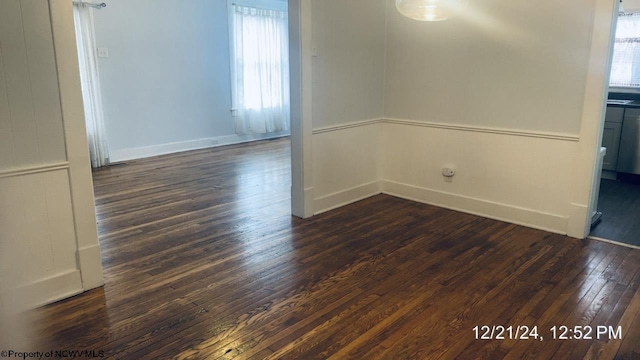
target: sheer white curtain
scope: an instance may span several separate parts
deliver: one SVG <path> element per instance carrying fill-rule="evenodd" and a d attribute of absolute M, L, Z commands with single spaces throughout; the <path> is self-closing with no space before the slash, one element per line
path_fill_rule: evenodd
<path fill-rule="evenodd" d="M 232 83 L 236 124 L 236 133 L 240 134 L 288 131 L 290 121 L 288 36 L 287 12 L 254 8 L 233 4 L 233 75 Z"/>
<path fill-rule="evenodd" d="M 619 15 L 617 25 L 610 81 L 610 86 L 640 87 L 640 13 Z"/>
<path fill-rule="evenodd" d="M 99 79 L 97 66 L 96 45 L 94 36 L 93 15 L 91 8 L 79 2 L 74 2 L 74 15 L 82 91 L 86 126 L 92 167 L 100 167 L 109 163 L 109 154 L 108 147 L 105 136 L 105 130 L 101 96 Z"/>

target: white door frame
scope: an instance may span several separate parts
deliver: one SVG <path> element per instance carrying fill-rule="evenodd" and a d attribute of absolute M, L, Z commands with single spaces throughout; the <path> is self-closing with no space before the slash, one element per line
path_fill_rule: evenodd
<path fill-rule="evenodd" d="M 302 218 L 313 216 L 312 149 L 312 62 L 311 39 L 312 32 L 311 23 L 311 0 L 289 0 L 289 5 L 290 73 L 291 105 L 291 159 L 292 175 L 291 198 L 291 211 L 293 215 Z"/>
<path fill-rule="evenodd" d="M 56 59 L 61 106 L 62 110 L 67 154 L 69 166 L 69 173 L 77 246 L 77 262 L 81 273 L 83 290 L 87 290 L 103 285 L 102 268 L 97 231 L 95 207 L 91 170 L 81 89 L 74 23 L 72 0 L 49 0 L 50 11 L 55 55 Z"/>
<path fill-rule="evenodd" d="M 577 238 L 585 238 L 589 235 L 592 211 L 590 201 L 596 190 L 597 179 L 601 176 L 601 169 L 596 168 L 596 160 L 599 155 L 604 125 L 606 106 L 604 99 L 607 99 L 609 76 L 610 72 L 614 39 L 614 30 L 618 12 L 619 0 L 596 0 L 595 15 L 593 21 L 592 39 L 584 98 L 582 123 L 580 133 L 580 139 L 573 168 L 571 202 L 567 230 L 568 235 Z"/>

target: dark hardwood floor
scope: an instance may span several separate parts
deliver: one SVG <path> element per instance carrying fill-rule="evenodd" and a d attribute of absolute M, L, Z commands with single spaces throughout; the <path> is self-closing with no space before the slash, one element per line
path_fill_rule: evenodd
<path fill-rule="evenodd" d="M 44 349 L 86 349 L 102 351 L 107 358 L 122 359 L 544 359 L 640 359 L 640 251 L 597 241 L 575 239 L 382 195 L 304 220 L 289 216 L 290 167 L 288 139 L 283 139 L 138 160 L 94 172 L 105 287 L 38 309 L 38 344 Z M 520 339 L 486 340 L 475 339 L 474 327 L 489 326 L 489 337 L 497 325 L 513 326 L 511 336 L 522 337 L 522 326 L 537 327 L 538 338 Z M 553 339 L 552 327 L 557 325 L 556 338 L 564 334 L 564 327 L 591 327 L 590 339 L 568 340 Z M 596 335 L 605 328 L 608 335 Z"/>
<path fill-rule="evenodd" d="M 602 179 L 598 203 L 599 210 L 603 213 L 602 221 L 593 228 L 590 235 L 597 237 L 624 243 L 635 246 L 640 246 L 640 183 L 633 182 Z"/>

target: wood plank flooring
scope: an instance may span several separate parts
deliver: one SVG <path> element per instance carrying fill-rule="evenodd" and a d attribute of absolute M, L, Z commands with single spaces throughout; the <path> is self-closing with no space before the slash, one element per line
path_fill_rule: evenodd
<path fill-rule="evenodd" d="M 601 222 L 593 228 L 590 235 L 597 237 L 620 242 L 635 246 L 640 246 L 640 184 L 626 181 L 621 181 L 602 179 L 598 205 L 599 209 L 603 214 Z"/>
<path fill-rule="evenodd" d="M 106 286 L 37 310 L 37 344 L 44 349 L 85 349 L 103 351 L 106 357 L 117 359 L 594 359 L 640 359 L 640 251 L 595 241 L 575 239 L 382 195 L 304 220 L 289 216 L 290 167 L 288 139 L 276 140 L 144 159 L 94 172 L 94 179 Z M 489 336 L 497 325 L 513 326 L 512 336 L 524 326 L 537 326 L 539 339 L 499 340 L 477 340 L 473 328 L 489 325 Z M 552 326 L 592 326 L 589 340 L 553 340 Z M 597 325 L 622 331 L 620 340 L 596 336 Z"/>

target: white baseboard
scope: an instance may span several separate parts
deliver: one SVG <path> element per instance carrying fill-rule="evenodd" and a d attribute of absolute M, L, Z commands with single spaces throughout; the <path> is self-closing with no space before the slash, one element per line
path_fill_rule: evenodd
<path fill-rule="evenodd" d="M 377 181 L 364 184 L 348 189 L 334 193 L 318 198 L 314 199 L 314 213 L 315 215 L 335 209 L 375 195 L 380 194 L 381 190 L 380 183 Z"/>
<path fill-rule="evenodd" d="M 567 218 L 561 216 L 518 207 L 465 196 L 448 193 L 391 181 L 383 180 L 381 185 L 382 189 L 382 193 L 410 200 L 484 217 L 516 224 L 564 235 L 566 234 L 567 222 Z"/>
<path fill-rule="evenodd" d="M 577 238 L 583 239 L 589 235 L 592 216 L 588 216 L 589 206 L 585 204 L 579 204 L 571 203 L 569 207 L 569 215 L 567 223 L 567 235 L 572 237 Z M 583 220 L 587 218 L 590 220 L 585 224 Z"/>
<path fill-rule="evenodd" d="M 99 243 L 91 246 L 78 249 L 78 254 L 82 278 L 82 283 L 84 291 L 85 291 L 102 286 L 104 282 L 102 274 L 101 259 Z"/>
<path fill-rule="evenodd" d="M 81 275 L 79 270 L 72 270 L 67 272 L 58 274 L 48 278 L 23 286 L 19 287 L 15 293 L 18 299 L 23 302 L 23 306 L 28 309 L 34 308 L 76 295 L 82 292 L 81 281 Z"/>
<path fill-rule="evenodd" d="M 314 215 L 314 187 L 304 188 L 304 218 L 306 218 L 310 217 Z"/>
<path fill-rule="evenodd" d="M 249 142 L 259 140 L 269 139 L 288 136 L 290 132 L 274 132 L 276 133 L 237 135 L 231 135 L 207 138 L 149 146 L 111 151 L 109 162 L 113 163 L 156 156 L 161 155 L 185 151 L 195 150 L 220 146 Z"/>

